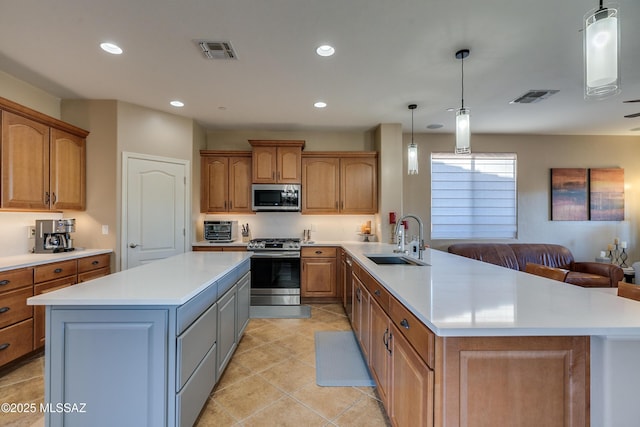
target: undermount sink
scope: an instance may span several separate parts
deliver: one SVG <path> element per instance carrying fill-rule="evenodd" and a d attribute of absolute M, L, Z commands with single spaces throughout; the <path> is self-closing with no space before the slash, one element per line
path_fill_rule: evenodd
<path fill-rule="evenodd" d="M 402 265 L 425 266 L 430 265 L 418 259 L 398 254 L 365 254 L 366 257 L 375 263 L 379 265 Z"/>

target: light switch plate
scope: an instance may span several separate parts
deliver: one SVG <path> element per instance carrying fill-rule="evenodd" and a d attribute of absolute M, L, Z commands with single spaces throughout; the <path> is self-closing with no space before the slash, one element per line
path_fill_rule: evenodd
<path fill-rule="evenodd" d="M 104 235 L 108 235 L 109 233 L 109 226 L 107 225 L 102 225 L 102 234 Z"/>

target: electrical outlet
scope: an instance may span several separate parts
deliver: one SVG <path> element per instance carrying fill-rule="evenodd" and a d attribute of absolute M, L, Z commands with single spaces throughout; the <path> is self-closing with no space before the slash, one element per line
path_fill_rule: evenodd
<path fill-rule="evenodd" d="M 28 226 L 27 235 L 28 238 L 35 238 L 36 233 L 36 229 L 35 226 Z"/>

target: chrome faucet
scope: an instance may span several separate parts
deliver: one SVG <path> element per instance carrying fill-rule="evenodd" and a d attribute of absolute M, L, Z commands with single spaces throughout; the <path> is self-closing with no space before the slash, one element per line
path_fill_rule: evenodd
<path fill-rule="evenodd" d="M 404 228 L 402 224 L 405 219 L 410 218 L 415 219 L 419 226 L 419 244 L 418 257 L 421 261 L 423 258 L 423 252 L 425 248 L 424 241 L 424 228 L 422 220 L 416 215 L 410 214 L 406 214 L 397 221 L 395 230 L 395 234 L 398 238 L 398 247 L 397 252 L 405 252 L 404 245 Z"/>

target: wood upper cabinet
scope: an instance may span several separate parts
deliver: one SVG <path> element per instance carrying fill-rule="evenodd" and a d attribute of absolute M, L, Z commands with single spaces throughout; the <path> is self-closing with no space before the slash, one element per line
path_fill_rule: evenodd
<path fill-rule="evenodd" d="M 81 210 L 85 208 L 85 175 L 85 167 L 86 159 L 84 139 L 57 129 L 51 129 L 50 138 L 50 174 L 51 208 L 56 209 L 70 209 Z"/>
<path fill-rule="evenodd" d="M 49 209 L 50 203 L 49 143 L 50 127 L 43 124 L 6 111 L 2 111 L 2 208 L 34 209 Z"/>
<path fill-rule="evenodd" d="M 228 212 L 247 213 L 251 212 L 251 152 L 219 152 L 202 150 L 201 155 L 201 212 L 212 213 L 221 213 Z"/>
<path fill-rule="evenodd" d="M 340 189 L 340 159 L 333 157 L 306 157 L 302 159 L 302 201 L 301 205 L 302 213 L 311 213 L 315 214 L 330 213 L 336 213 L 339 211 Z"/>
<path fill-rule="evenodd" d="M 304 145 L 304 141 L 255 140 L 249 141 L 253 148 L 252 162 L 253 176 L 253 183 L 267 183 L 301 184 L 301 155 Z"/>
<path fill-rule="evenodd" d="M 332 213 L 347 214 L 372 214 L 377 212 L 377 154 L 373 152 L 310 152 L 304 154 L 302 160 L 302 214 L 328 214 Z"/>
<path fill-rule="evenodd" d="M 376 213 L 378 209 L 377 202 L 377 157 L 359 157 L 357 158 L 343 158 L 340 162 L 341 171 L 340 178 L 341 201 L 340 210 L 342 213 L 355 214 L 369 214 Z"/>
<path fill-rule="evenodd" d="M 86 158 L 85 149 L 87 132 L 73 126 L 24 107 L 0 97 L 0 109 L 2 109 L 2 134 L 1 147 L 2 167 L 1 208 L 46 210 L 53 209 L 57 210 L 68 209 L 81 210 L 85 209 L 85 185 L 86 181 L 85 168 Z"/>

